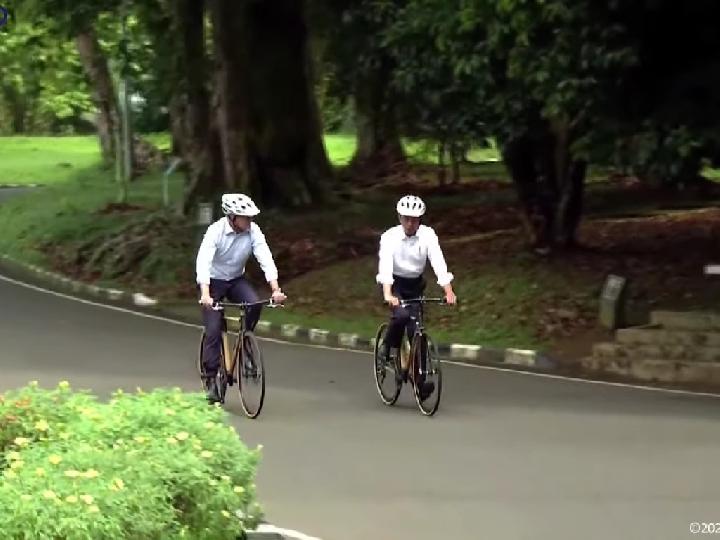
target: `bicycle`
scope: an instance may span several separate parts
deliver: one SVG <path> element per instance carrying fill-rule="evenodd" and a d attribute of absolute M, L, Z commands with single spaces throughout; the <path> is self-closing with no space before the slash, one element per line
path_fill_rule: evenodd
<path fill-rule="evenodd" d="M 419 304 L 417 316 L 411 314 L 411 319 L 414 323 L 414 329 L 412 339 L 408 339 L 407 332 L 403 329 L 403 336 L 398 354 L 394 357 L 394 361 L 386 357 L 380 358 L 378 353 L 380 345 L 384 341 L 388 326 L 387 322 L 380 325 L 376 334 L 374 353 L 374 371 L 376 386 L 381 399 L 385 405 L 391 406 L 395 404 L 399 396 L 403 384 L 408 381 L 412 384 L 415 400 L 421 412 L 428 417 L 436 413 L 439 407 L 442 388 L 442 372 L 437 350 L 429 335 L 425 330 L 424 321 L 424 305 L 429 303 L 448 304 L 444 298 L 430 298 L 420 297 L 412 299 L 400 299 L 400 307 L 406 307 L 412 304 Z M 423 400 L 420 394 L 419 382 L 433 382 L 435 386 L 433 393 Z M 408 365 L 410 375 L 406 381 L 401 375 L 401 368 L 403 364 Z M 389 378 L 391 385 L 390 391 L 385 391 L 383 385 L 391 372 L 395 375 Z M 434 395 L 434 400 L 428 401 Z"/>
<path fill-rule="evenodd" d="M 258 341 L 253 332 L 246 329 L 245 325 L 247 308 L 258 305 L 273 308 L 283 306 L 273 302 L 271 299 L 250 303 L 239 303 L 217 302 L 211 308 L 223 311 L 227 308 L 236 308 L 241 310 L 239 317 L 229 317 L 223 313 L 221 356 L 216 380 L 221 404 L 225 402 L 227 387 L 237 383 L 242 409 L 248 418 L 256 418 L 260 413 L 264 402 L 265 392 L 265 371 L 262 353 Z M 203 352 L 205 337 L 204 329 L 201 334 L 197 367 L 202 383 L 203 389 L 206 393 L 208 389 L 203 362 Z M 259 396 L 255 405 L 250 399 L 251 391 L 254 385 L 259 392 Z M 234 332 L 228 331 L 228 322 L 235 322 L 239 323 L 239 329 Z M 232 350 L 229 343 L 229 334 L 234 335 L 235 340 Z"/>

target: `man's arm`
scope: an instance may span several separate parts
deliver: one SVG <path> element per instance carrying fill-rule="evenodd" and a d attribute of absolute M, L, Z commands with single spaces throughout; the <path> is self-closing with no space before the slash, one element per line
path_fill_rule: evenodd
<path fill-rule="evenodd" d="M 201 297 L 200 302 L 207 306 L 212 305 L 212 299 L 210 295 L 210 272 L 217 245 L 217 240 L 215 232 L 211 226 L 207 230 L 200 245 L 196 259 L 196 280 L 201 289 Z"/>
<path fill-rule="evenodd" d="M 449 304 L 455 304 L 456 300 L 456 296 L 453 290 L 452 283 L 454 278 L 453 274 L 448 271 L 447 265 L 441 248 L 439 242 L 439 238 L 435 232 L 431 231 L 428 235 L 428 257 L 439 284 L 444 290 L 446 299 Z"/>

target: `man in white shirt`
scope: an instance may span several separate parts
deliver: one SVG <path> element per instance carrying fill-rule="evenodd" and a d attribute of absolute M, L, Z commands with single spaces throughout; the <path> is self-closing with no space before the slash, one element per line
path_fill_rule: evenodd
<path fill-rule="evenodd" d="M 404 308 L 399 306 L 399 299 L 408 299 L 422 296 L 426 285 L 423 275 L 428 259 L 437 278 L 437 282 L 444 290 L 447 304 L 456 304 L 456 297 L 452 285 L 454 276 L 449 272 L 435 231 L 430 227 L 420 224 L 421 218 L 425 213 L 426 205 L 418 196 L 408 195 L 401 198 L 396 206 L 400 224 L 387 230 L 380 238 L 378 274 L 376 280 L 381 285 L 384 299 L 392 308 L 392 313 L 384 343 L 379 346 L 380 355 L 396 355 L 400 346 L 403 330 L 406 329 L 409 337 L 413 335 L 414 329 L 410 316 L 420 308 L 416 304 Z M 433 383 L 421 381 L 421 395 L 428 396 L 434 389 Z M 406 380 L 408 365 L 402 365 L 402 377 Z"/>
<path fill-rule="evenodd" d="M 196 261 L 196 280 L 200 290 L 204 326 L 206 335 L 203 348 L 203 363 L 208 385 L 208 398 L 211 402 L 220 401 L 215 380 L 220 360 L 222 325 L 222 312 L 212 309 L 213 304 L 225 298 L 234 303 L 259 301 L 258 295 L 244 276 L 246 263 L 251 254 L 256 258 L 271 288 L 273 301 L 280 303 L 286 298 L 278 284 L 278 272 L 270 249 L 260 228 L 252 219 L 261 212 L 250 198 L 243 194 L 224 194 L 220 205 L 225 216 L 209 226 L 199 248 Z M 249 331 L 253 331 L 259 319 L 263 307 L 259 305 L 248 308 L 246 326 Z"/>

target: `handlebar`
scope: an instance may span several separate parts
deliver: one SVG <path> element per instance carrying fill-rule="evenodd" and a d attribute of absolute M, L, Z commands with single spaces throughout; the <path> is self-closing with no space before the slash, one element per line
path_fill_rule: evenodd
<path fill-rule="evenodd" d="M 430 303 L 444 305 L 448 305 L 445 297 L 418 297 L 418 298 L 404 299 L 399 299 L 399 305 L 403 307 L 412 304 L 426 304 Z M 456 300 L 456 305 L 460 303 L 459 299 Z"/>
<path fill-rule="evenodd" d="M 280 303 L 275 303 L 272 298 L 267 299 L 254 302 L 244 302 L 240 303 L 222 302 L 215 302 L 211 308 L 218 311 L 226 308 L 232 308 L 245 309 L 249 307 L 260 305 L 271 308 L 284 307 L 284 305 Z"/>

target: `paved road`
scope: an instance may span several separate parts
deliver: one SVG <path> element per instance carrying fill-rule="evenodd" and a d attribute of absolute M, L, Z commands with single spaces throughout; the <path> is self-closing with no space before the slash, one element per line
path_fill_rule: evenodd
<path fill-rule="evenodd" d="M 720 400 L 596 385 L 456 366 L 447 366 L 444 402 L 436 418 L 421 417 L 406 392 L 395 409 L 381 405 L 375 394 L 368 355 L 265 342 L 269 385 L 266 406 L 259 420 L 251 421 L 241 416 L 235 394 L 229 406 L 240 435 L 250 444 L 265 444 L 264 457 L 257 484 L 270 521 L 330 540 L 407 539 L 561 540 L 566 539 L 690 539 L 690 521 L 720 521 L 720 468 L 718 464 Z M 50 386 L 62 378 L 104 394 L 116 388 L 179 386 L 191 390 L 198 388 L 193 364 L 198 330 L 79 303 L 0 281 L 0 391 L 35 379 Z"/>
<path fill-rule="evenodd" d="M 26 192 L 31 188 L 0 188 L 0 203 L 14 196 L 19 195 Z"/>

